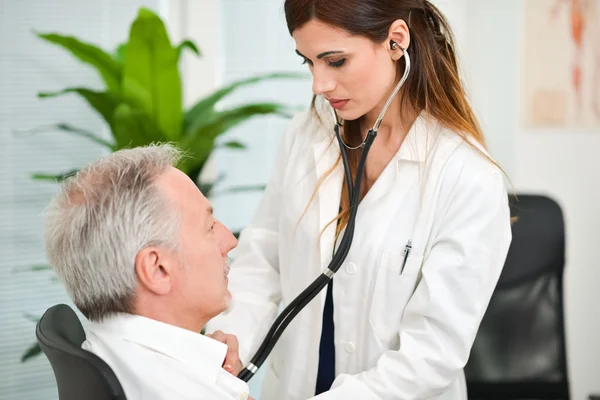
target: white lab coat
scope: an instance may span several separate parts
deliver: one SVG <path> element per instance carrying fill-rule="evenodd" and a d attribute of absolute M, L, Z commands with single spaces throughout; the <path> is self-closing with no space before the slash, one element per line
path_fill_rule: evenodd
<path fill-rule="evenodd" d="M 400 149 L 359 205 L 354 240 L 346 260 L 334 278 L 333 292 L 336 358 L 336 379 L 331 390 L 318 396 L 318 400 L 349 399 L 429 399 L 462 400 L 467 398 L 463 371 L 476 333 L 500 274 L 511 239 L 510 220 L 507 193 L 501 171 L 455 133 L 443 128 L 422 114 L 415 122 Z M 285 136 L 270 180 L 252 223 L 243 231 L 230 275 L 230 289 L 234 297 L 232 309 L 209 323 L 208 332 L 218 329 L 238 335 L 242 361 L 247 365 L 277 314 L 280 301 L 286 306 L 329 265 L 334 245 L 335 222 L 320 234 L 337 214 L 344 170 L 340 163 L 320 187 L 315 198 L 309 202 L 320 177 L 333 166 L 340 153 L 333 135 L 331 119 L 321 115 L 322 124 L 309 111 L 294 117 Z M 326 293 L 324 289 L 290 324 L 271 354 L 260 400 L 302 400 L 314 397 L 323 311 Z M 412 250 L 401 274 L 404 246 L 410 238 Z"/>

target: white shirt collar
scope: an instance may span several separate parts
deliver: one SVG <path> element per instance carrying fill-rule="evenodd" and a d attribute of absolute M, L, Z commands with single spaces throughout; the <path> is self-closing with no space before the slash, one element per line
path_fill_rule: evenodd
<path fill-rule="evenodd" d="M 89 329 L 99 334 L 117 337 L 130 342 L 135 343 L 172 358 L 186 364 L 192 369 L 197 370 L 201 375 L 214 382 L 221 371 L 227 350 L 227 345 L 203 335 L 181 328 L 155 320 L 137 315 L 127 314 L 118 314 L 104 319 L 101 323 L 90 322 Z"/>

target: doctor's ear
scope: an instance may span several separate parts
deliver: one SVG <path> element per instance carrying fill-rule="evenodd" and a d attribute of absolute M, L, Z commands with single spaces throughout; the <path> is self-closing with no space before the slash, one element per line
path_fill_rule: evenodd
<path fill-rule="evenodd" d="M 404 20 L 398 19 L 392 23 L 389 29 L 388 38 L 387 43 L 390 45 L 386 48 L 390 54 L 390 57 L 395 61 L 399 60 L 402 56 L 405 50 L 409 47 L 410 43 L 410 34 L 408 26 Z"/>

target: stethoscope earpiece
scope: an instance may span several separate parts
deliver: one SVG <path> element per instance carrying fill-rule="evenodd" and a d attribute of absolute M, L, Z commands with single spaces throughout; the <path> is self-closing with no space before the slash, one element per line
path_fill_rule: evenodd
<path fill-rule="evenodd" d="M 390 40 L 390 49 L 393 50 L 401 49 L 404 52 L 406 52 L 406 49 L 401 46 L 396 42 L 394 40 Z"/>

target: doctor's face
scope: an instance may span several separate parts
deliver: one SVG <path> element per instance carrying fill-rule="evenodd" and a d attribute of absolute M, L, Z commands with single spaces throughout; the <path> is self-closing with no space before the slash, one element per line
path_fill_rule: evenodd
<path fill-rule="evenodd" d="M 313 93 L 322 96 L 335 108 L 339 116 L 346 120 L 354 120 L 368 113 L 377 108 L 375 112 L 379 112 L 379 108 L 393 89 L 397 74 L 396 63 L 391 59 L 385 43 L 376 43 L 365 37 L 351 35 L 345 31 L 331 26 L 314 19 L 295 30 L 292 35 L 296 43 L 296 50 L 308 66 L 313 76 Z"/>

